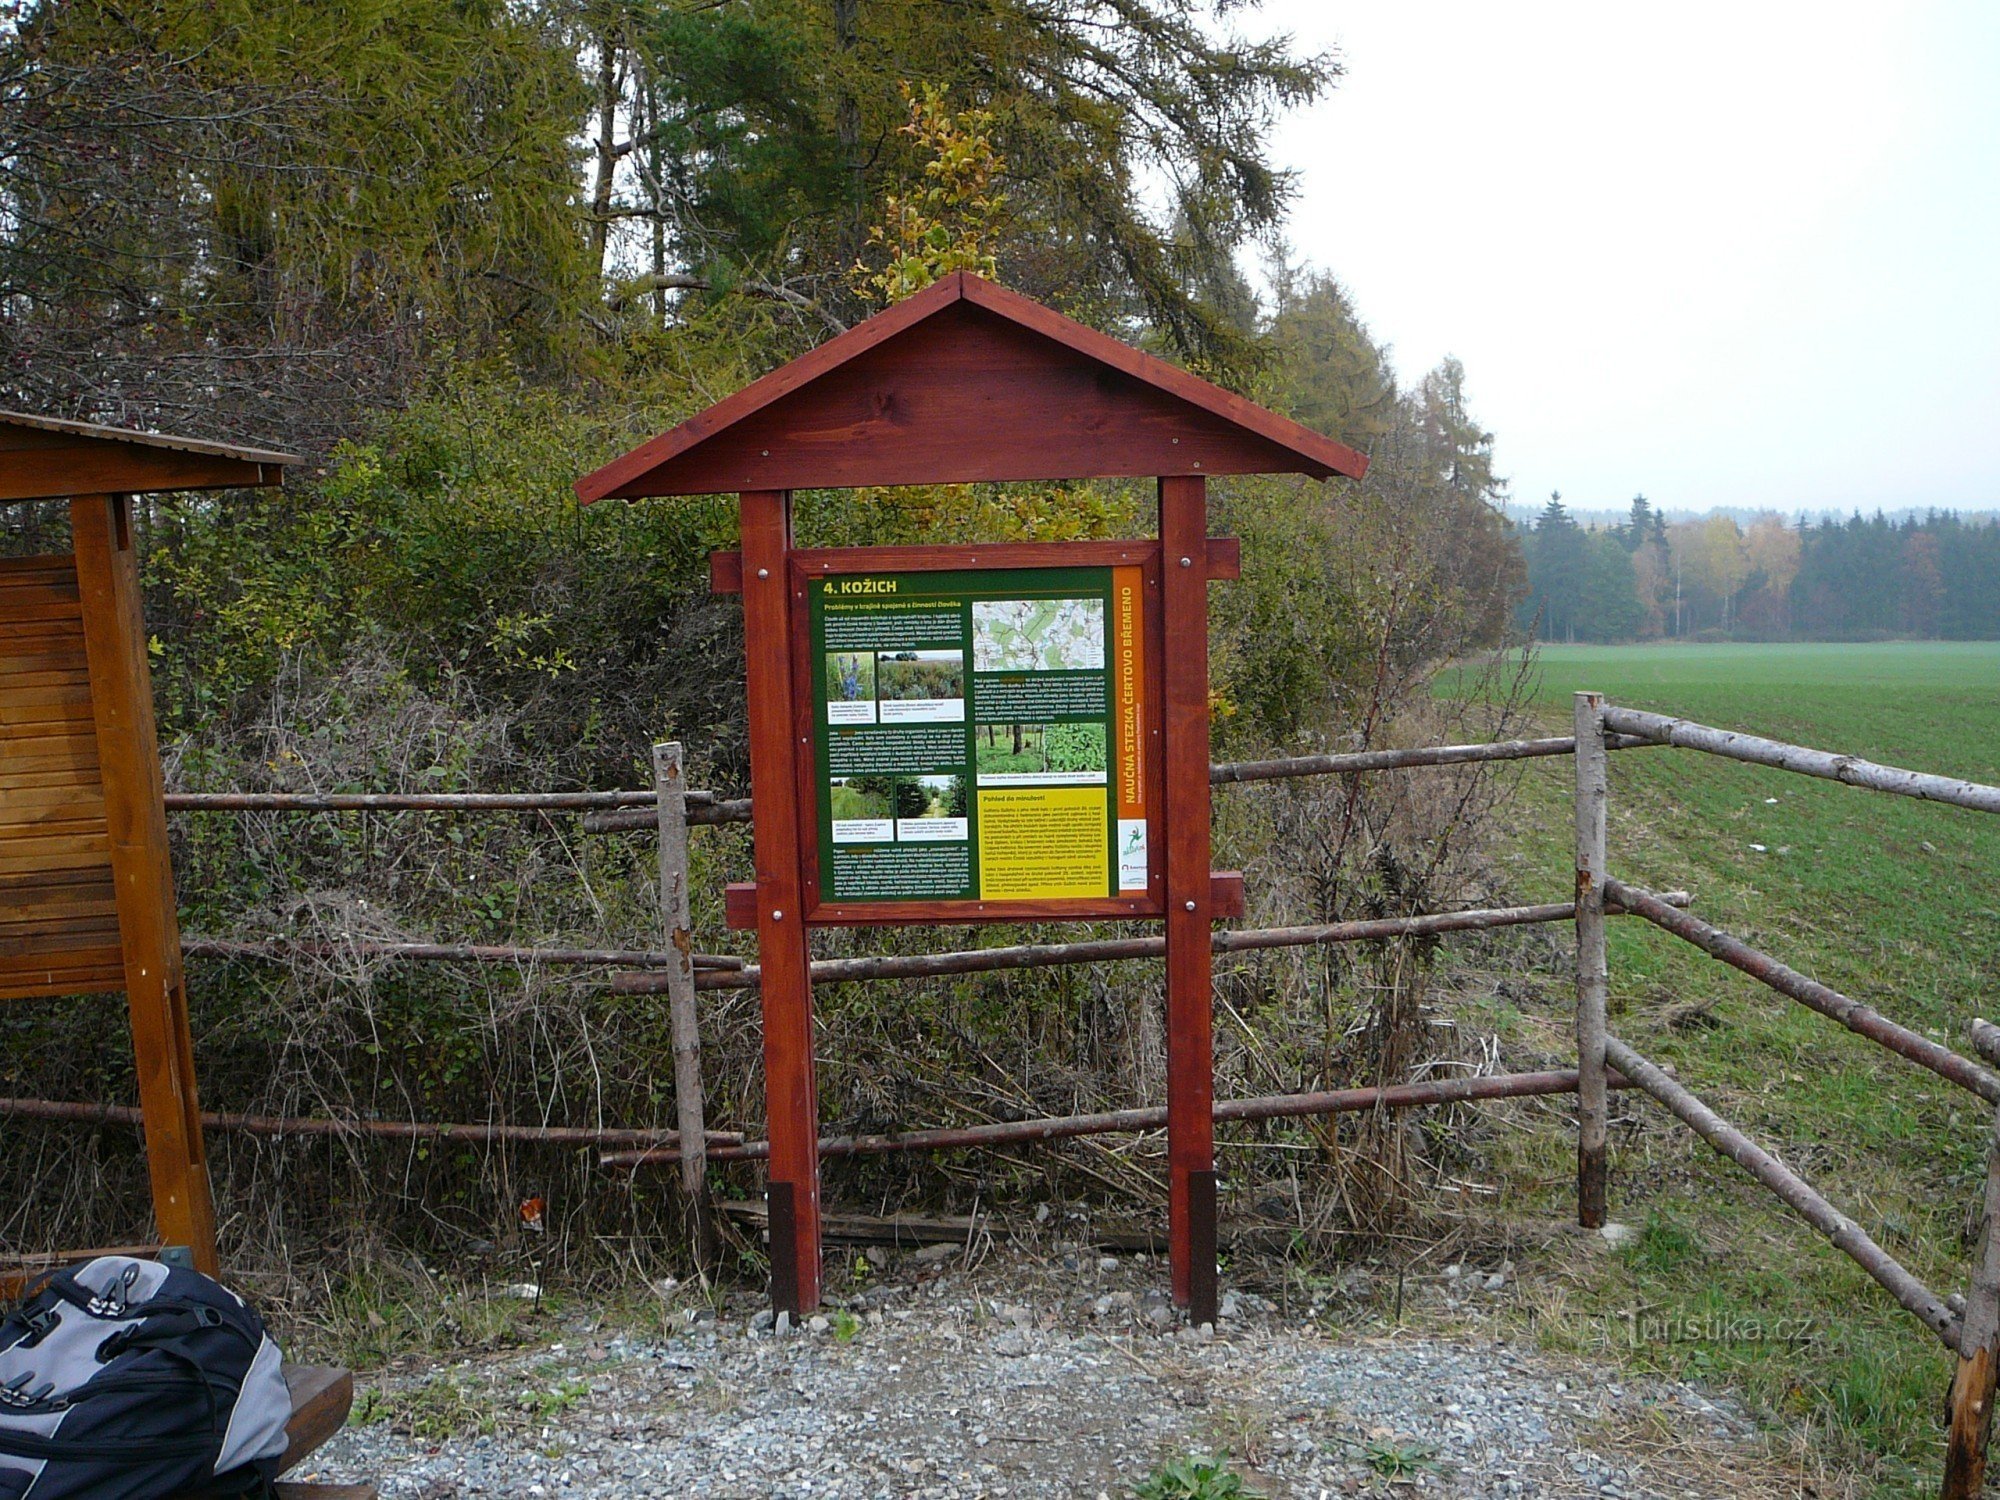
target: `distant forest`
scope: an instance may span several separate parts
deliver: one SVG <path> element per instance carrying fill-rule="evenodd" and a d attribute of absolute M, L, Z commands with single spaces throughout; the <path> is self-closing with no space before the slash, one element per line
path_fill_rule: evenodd
<path fill-rule="evenodd" d="M 1528 593 L 1519 610 L 1522 623 L 1542 640 L 1604 642 L 1644 639 L 1721 639 L 1863 640 L 1899 636 L 1936 639 L 2000 639 L 2000 525 L 1939 512 L 1892 521 L 1881 515 L 1790 525 L 1773 513 L 1743 526 L 1725 513 L 1669 525 L 1642 495 L 1634 498 L 1627 521 L 1605 529 L 1580 527 L 1556 493 L 1531 526 L 1515 531 L 1527 565 Z"/>

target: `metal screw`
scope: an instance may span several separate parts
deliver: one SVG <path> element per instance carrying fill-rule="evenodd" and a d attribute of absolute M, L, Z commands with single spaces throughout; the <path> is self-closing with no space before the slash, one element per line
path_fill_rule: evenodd
<path fill-rule="evenodd" d="M 759 568 L 756 576 L 760 579 L 768 579 L 770 575 L 768 568 Z"/>
<path fill-rule="evenodd" d="M 782 921 L 784 914 L 782 910 L 774 910 L 772 918 L 774 922 Z"/>
<path fill-rule="evenodd" d="M 760 450 L 762 457 L 768 458 L 770 455 L 770 450 Z"/>
<path fill-rule="evenodd" d="M 1185 902 L 1185 909 L 1190 912 L 1194 912 L 1197 907 L 1197 903 L 1193 900 L 1189 900 Z"/>
<path fill-rule="evenodd" d="M 1191 567 L 1191 557 L 1183 556 L 1179 561 L 1179 565 L 1184 568 Z"/>

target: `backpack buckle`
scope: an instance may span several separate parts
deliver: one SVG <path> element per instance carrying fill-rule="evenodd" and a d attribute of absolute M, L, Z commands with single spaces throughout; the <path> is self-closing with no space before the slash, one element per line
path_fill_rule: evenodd
<path fill-rule="evenodd" d="M 49 1306 L 23 1315 L 23 1321 L 29 1333 L 16 1347 L 31 1347 L 37 1344 L 58 1326 L 61 1316 L 55 1307 Z"/>

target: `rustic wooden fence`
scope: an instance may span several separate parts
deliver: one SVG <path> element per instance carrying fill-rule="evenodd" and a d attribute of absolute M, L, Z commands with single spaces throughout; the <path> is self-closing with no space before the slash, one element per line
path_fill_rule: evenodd
<path fill-rule="evenodd" d="M 1610 705 L 1598 693 L 1577 694 L 1574 735 L 1216 764 L 1210 770 L 1216 786 L 1572 755 L 1576 772 L 1575 886 L 1572 900 L 1298 926 L 1217 931 L 1218 953 L 1345 943 L 1573 920 L 1576 926 L 1576 1068 L 1223 1100 L 1213 1106 L 1217 1121 L 1269 1119 L 1570 1093 L 1578 1095 L 1578 1217 L 1593 1228 L 1606 1222 L 1609 1090 L 1633 1088 L 1652 1096 L 1718 1152 L 1737 1163 L 1859 1265 L 1959 1357 L 1949 1399 L 1946 1500 L 1969 1500 L 1981 1490 L 2000 1360 L 2000 1075 L 1797 972 L 1691 915 L 1686 894 L 1651 892 L 1612 878 L 1607 867 L 1608 751 L 1669 745 L 1903 796 L 2000 813 L 2000 790 Z M 1625 914 L 1648 922 L 1996 1106 L 1976 1261 L 1966 1295 L 1940 1298 L 1819 1192 L 1608 1029 L 1605 918 Z M 705 1247 L 707 1163 L 765 1158 L 769 1143 L 705 1128 L 697 994 L 758 985 L 757 964 L 694 950 L 689 909 L 689 829 L 750 822 L 750 802 L 686 788 L 680 745 L 656 745 L 653 789 L 562 793 L 168 794 L 168 811 L 580 813 L 585 832 L 657 831 L 664 949 L 648 950 L 358 942 L 348 951 L 403 961 L 575 966 L 607 972 L 615 992 L 669 997 L 678 1106 L 675 1129 L 632 1129 L 206 1114 L 207 1128 L 265 1135 L 352 1135 L 554 1144 L 597 1149 L 602 1167 L 625 1170 L 676 1163 Z M 1162 937 L 1134 936 L 911 955 L 816 960 L 815 983 L 868 982 L 1161 957 Z M 1157 1107 L 821 1139 L 821 1156 L 985 1147 L 1163 1128 L 1167 1111 Z M 0 1098 L 0 1116 L 137 1124 L 137 1110 L 62 1101 Z M 189 955 L 283 960 L 298 945 L 234 940 L 188 940 Z M 1975 1018 L 1968 1029 L 1976 1051 L 2000 1068 L 2000 1028 Z"/>
<path fill-rule="evenodd" d="M 1651 892 L 1609 877 L 1607 866 L 1608 749 L 1614 743 L 1668 745 L 1878 791 L 1993 813 L 2000 812 L 2000 788 L 1898 768 L 1609 704 L 1600 694 L 1584 692 L 1575 697 L 1576 963 L 1579 1094 L 1579 1217 L 1586 1226 L 1603 1225 L 1606 1193 L 1606 1085 L 1613 1072 L 1661 1104 L 1718 1152 L 1739 1165 L 1856 1263 L 1958 1356 L 1948 1400 L 1947 1456 L 1942 1491 L 1947 1500 L 1975 1500 L 1982 1489 L 2000 1359 L 2000 1112 L 1988 1155 L 1983 1221 L 1968 1291 L 1942 1299 L 1809 1184 L 1660 1068 L 1606 1030 L 1608 969 L 1602 917 L 1614 908 L 1639 917 L 1798 1002 L 2000 1108 L 2000 1075 L 1765 955 Z M 1968 1029 L 1976 1051 L 2000 1067 L 2000 1029 L 1974 1017 Z"/>

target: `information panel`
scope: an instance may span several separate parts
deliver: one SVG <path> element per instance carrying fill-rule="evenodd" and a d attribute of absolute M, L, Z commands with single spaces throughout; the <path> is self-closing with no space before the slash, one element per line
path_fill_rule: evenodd
<path fill-rule="evenodd" d="M 1138 565 L 875 573 L 814 577 L 807 582 L 821 903 L 850 904 L 916 901 L 1036 902 L 1144 896 L 1149 888 L 1144 572 Z"/>

